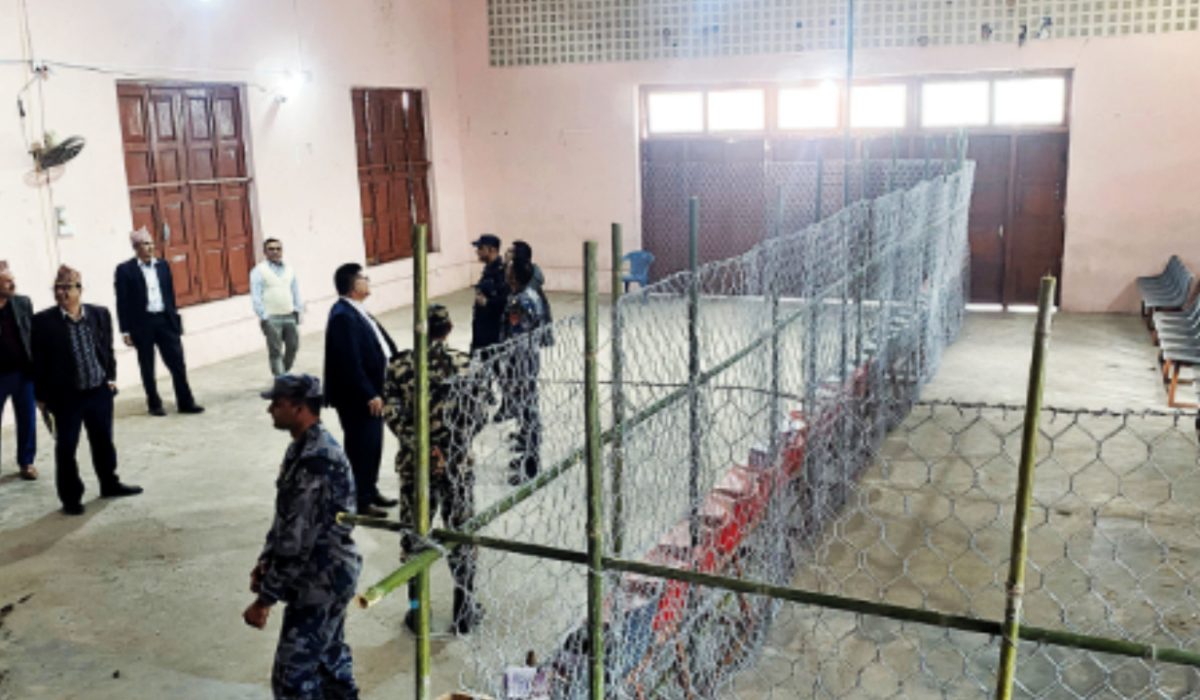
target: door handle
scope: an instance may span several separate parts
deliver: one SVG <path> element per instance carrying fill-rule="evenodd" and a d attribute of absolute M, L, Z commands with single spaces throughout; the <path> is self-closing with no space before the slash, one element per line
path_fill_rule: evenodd
<path fill-rule="evenodd" d="M 1001 239 L 1002 238 L 1004 237 L 1004 232 L 1005 228 L 1004 225 L 1000 225 L 998 229 L 998 235 Z"/>
<path fill-rule="evenodd" d="M 163 224 L 163 241 L 164 247 L 170 245 L 170 237 L 171 233 L 169 224 L 165 222 Z"/>

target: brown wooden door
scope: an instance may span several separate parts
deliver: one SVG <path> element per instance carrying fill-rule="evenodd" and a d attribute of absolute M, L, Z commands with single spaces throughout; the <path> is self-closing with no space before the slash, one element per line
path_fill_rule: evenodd
<path fill-rule="evenodd" d="M 1041 276 L 1048 274 L 1060 279 L 1064 240 L 1065 193 L 1069 139 L 1067 133 L 1045 133 L 1041 134 L 1023 134 L 1015 137 L 1011 183 L 1012 188 L 1010 221 L 1006 231 L 1006 257 L 1005 302 L 1009 304 L 1031 304 L 1037 302 Z"/>
<path fill-rule="evenodd" d="M 135 227 L 148 227 L 172 272 L 179 307 L 249 292 L 253 232 L 248 202 L 250 181 L 245 152 L 240 90 L 236 86 L 122 83 L 118 87 L 127 177 Z"/>
<path fill-rule="evenodd" d="M 970 251 L 970 301 L 978 303 L 1003 303 L 1005 290 L 1005 256 L 1004 235 L 1008 217 L 1012 136 L 1004 135 L 976 135 L 969 140 L 968 157 L 976 162 L 975 179 L 968 222 L 968 239 Z"/>
<path fill-rule="evenodd" d="M 426 147 L 423 96 L 418 90 L 360 88 L 352 90 L 352 100 L 366 259 L 370 265 L 413 256 L 413 224 L 423 223 L 429 227 L 429 241 L 432 242 L 432 222 L 428 176 L 430 170 Z"/>

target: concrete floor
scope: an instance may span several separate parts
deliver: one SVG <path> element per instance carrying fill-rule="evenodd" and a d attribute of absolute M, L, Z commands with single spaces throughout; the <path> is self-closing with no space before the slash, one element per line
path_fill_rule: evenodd
<path fill-rule="evenodd" d="M 88 513 L 79 519 L 61 516 L 53 487 L 50 437 L 41 432 L 37 461 L 44 478 L 31 484 L 13 479 L 13 434 L 6 428 L 0 491 L 0 698 L 224 698 L 269 698 L 269 671 L 279 619 L 275 614 L 264 634 L 245 627 L 239 615 L 250 599 L 247 576 L 270 520 L 275 470 L 289 437 L 272 429 L 258 393 L 269 381 L 264 352 L 191 371 L 193 387 L 209 411 L 201 416 L 146 417 L 139 389 L 126 390 L 119 398 L 116 438 L 123 480 L 147 487 L 145 496 L 112 502 L 87 500 Z M 1053 405 L 1119 408 L 1163 408 L 1165 402 L 1148 337 L 1134 317 L 1057 315 L 1045 401 Z M 929 398 L 1022 403 L 1033 320 L 1031 315 L 970 314 L 961 340 L 946 352 L 940 373 L 924 394 Z M 352 611 L 347 629 L 365 699 L 407 697 L 412 687 L 412 639 L 399 628 L 405 601 L 392 596 L 368 612 Z M 394 568 L 397 560 L 396 537 L 362 529 L 355 534 L 366 561 L 362 582 L 369 584 Z M 455 687 L 467 648 L 462 641 L 442 637 L 434 642 L 434 689 L 440 692 Z M 443 299 L 459 322 L 450 342 L 467 346 L 470 295 L 465 290 Z M 322 354 L 321 337 L 306 335 L 296 369 L 319 374 Z M 382 315 L 382 321 L 401 344 L 412 334 L 408 309 Z M 554 295 L 556 317 L 562 318 L 581 309 L 578 296 Z M 388 436 L 381 482 L 384 492 L 396 491 L 395 475 L 387 467 L 396 442 Z M 448 624 L 448 594 L 434 599 L 435 629 Z M 444 565 L 434 567 L 435 591 L 450 590 Z M 95 480 L 84 466 L 89 499 L 96 496 Z"/>

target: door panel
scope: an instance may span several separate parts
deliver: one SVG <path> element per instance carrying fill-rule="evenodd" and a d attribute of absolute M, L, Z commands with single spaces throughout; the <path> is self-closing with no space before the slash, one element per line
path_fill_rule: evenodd
<path fill-rule="evenodd" d="M 976 162 L 975 180 L 968 222 L 968 239 L 970 251 L 970 301 L 980 303 L 1002 303 L 1004 299 L 1004 230 L 1008 211 L 1011 137 L 1006 135 L 996 136 L 979 135 L 971 138 L 968 147 L 968 157 Z"/>
<path fill-rule="evenodd" d="M 228 85 L 119 83 L 118 94 L 128 183 L 135 226 L 145 226 L 152 231 L 174 276 L 177 303 L 181 306 L 248 292 L 249 271 L 253 264 L 253 233 L 248 203 L 249 191 L 243 134 L 240 88 Z"/>
<path fill-rule="evenodd" d="M 1067 134 L 1029 134 L 1016 137 L 1011 223 L 1008 241 L 1008 273 L 1006 285 L 1008 303 L 1028 304 L 1037 302 L 1041 276 L 1048 274 L 1061 278 L 1061 260 L 1063 252 L 1065 192 L 1069 138 Z"/>
<path fill-rule="evenodd" d="M 432 241 L 432 222 L 429 186 L 429 165 L 425 151 L 424 120 L 421 92 L 413 90 L 379 89 L 355 89 L 351 91 L 363 217 L 363 233 L 368 263 L 375 264 L 411 256 L 413 251 L 412 230 L 414 220 L 430 226 Z"/>

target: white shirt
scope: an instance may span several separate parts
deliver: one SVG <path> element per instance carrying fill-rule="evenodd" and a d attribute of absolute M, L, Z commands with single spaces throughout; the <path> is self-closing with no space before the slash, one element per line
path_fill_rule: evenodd
<path fill-rule="evenodd" d="M 147 292 L 147 311 L 150 313 L 160 313 L 164 311 L 164 304 L 158 277 L 155 266 L 158 261 L 153 258 L 148 262 L 143 262 L 138 258 L 137 263 L 141 271 L 146 284 Z"/>
<path fill-rule="evenodd" d="M 391 349 L 386 340 L 378 325 L 365 309 L 359 301 L 346 297 L 341 297 L 357 310 L 360 315 L 366 320 L 374 331 L 376 337 L 385 361 L 390 360 L 391 356 Z"/>

